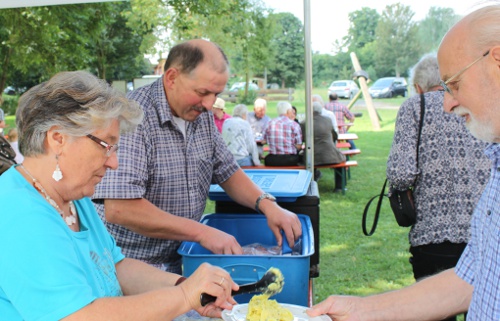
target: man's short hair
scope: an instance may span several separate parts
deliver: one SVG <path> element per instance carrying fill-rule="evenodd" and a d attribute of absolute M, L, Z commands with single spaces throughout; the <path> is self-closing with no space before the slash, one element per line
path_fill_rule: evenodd
<path fill-rule="evenodd" d="M 292 109 L 292 107 L 290 103 L 285 101 L 279 101 L 277 105 L 277 109 L 278 115 L 285 115 L 289 109 Z"/>
<path fill-rule="evenodd" d="M 324 104 L 323 97 L 322 99 L 321 95 L 317 94 L 313 94 L 312 96 L 312 100 L 313 102 L 317 101 L 321 103 L 322 104 Z"/>
<path fill-rule="evenodd" d="M 233 116 L 235 117 L 239 117 L 243 118 L 243 116 L 244 116 L 248 113 L 248 109 L 246 105 L 242 104 L 239 104 L 235 106 L 233 110 Z"/>
<path fill-rule="evenodd" d="M 332 93 L 329 95 L 329 99 L 332 101 L 336 100 L 338 99 L 338 95 L 336 93 Z"/>
<path fill-rule="evenodd" d="M 254 108 L 257 107 L 265 107 L 263 108 L 267 107 L 267 101 L 265 99 L 259 98 L 255 100 L 254 104 Z"/>
<path fill-rule="evenodd" d="M 322 112 L 323 107 L 321 103 L 317 101 L 313 102 L 313 112 L 320 113 Z"/>
<path fill-rule="evenodd" d="M 169 68 L 174 67 L 178 68 L 180 72 L 184 74 L 188 74 L 194 70 L 198 65 L 204 61 L 205 55 L 204 51 L 198 46 L 188 41 L 175 45 L 170 51 L 166 60 L 164 67 L 164 71 L 168 70 Z M 225 62 L 224 70 L 217 70 L 221 72 L 224 72 L 229 64 L 228 59 L 223 50 L 216 44 L 211 43 L 216 46 L 221 54 Z"/>

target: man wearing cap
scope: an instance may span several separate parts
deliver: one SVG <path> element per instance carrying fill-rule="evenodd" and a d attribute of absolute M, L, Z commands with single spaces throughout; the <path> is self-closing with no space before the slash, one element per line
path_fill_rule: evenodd
<path fill-rule="evenodd" d="M 214 117 L 214 121 L 219 132 L 222 133 L 222 129 L 224 121 L 229 118 L 231 118 L 230 114 L 225 113 L 225 101 L 222 99 L 218 97 L 215 102 L 212 110 Z"/>

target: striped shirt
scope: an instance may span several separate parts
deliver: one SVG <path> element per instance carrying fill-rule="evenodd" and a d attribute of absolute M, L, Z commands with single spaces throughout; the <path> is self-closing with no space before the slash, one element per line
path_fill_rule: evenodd
<path fill-rule="evenodd" d="M 119 143 L 118 157 L 120 162 L 118 169 L 107 172 L 101 183 L 97 185 L 93 199 L 132 199 L 145 198 L 161 209 L 175 215 L 199 221 L 204 211 L 210 185 L 223 183 L 239 168 L 232 155 L 228 150 L 214 122 L 212 112 L 202 113 L 194 122 L 186 122 L 186 138 L 179 127 L 175 122 L 160 78 L 153 83 L 140 88 L 128 94 L 129 98 L 138 102 L 144 110 L 145 118 L 135 133 L 122 136 Z M 114 237 L 126 256 L 144 261 L 159 267 L 172 266 L 180 268 L 181 257 L 177 252 L 180 241 L 145 237 L 121 226 L 105 222 L 107 228 Z M 96 204 L 97 211 L 104 221 L 104 208 L 102 204 Z M 173 271 L 180 272 L 179 268 Z"/>
<path fill-rule="evenodd" d="M 292 154 L 293 155 L 297 154 L 297 149 L 295 145 L 302 144 L 302 137 L 300 125 L 286 116 L 283 115 L 271 120 L 268 124 L 263 137 L 269 146 L 269 153 L 276 155 Z"/>
<path fill-rule="evenodd" d="M 486 154 L 492 161 L 492 167 L 490 180 L 485 189 L 474 212 L 471 222 L 471 238 L 464 252 L 455 269 L 456 274 L 474 287 L 474 291 L 468 313 L 467 319 L 474 320 L 500 320 L 500 202 L 500 145 L 492 144 L 486 149 Z"/>

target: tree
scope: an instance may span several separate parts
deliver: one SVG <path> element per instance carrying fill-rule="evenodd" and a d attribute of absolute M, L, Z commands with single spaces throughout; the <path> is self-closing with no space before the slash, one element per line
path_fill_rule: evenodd
<path fill-rule="evenodd" d="M 345 47 L 350 51 L 357 51 L 375 40 L 376 29 L 380 16 L 375 9 L 364 7 L 359 10 L 357 10 L 348 14 L 350 23 L 347 36 L 343 38 Z"/>
<path fill-rule="evenodd" d="M 147 73 L 151 73 L 148 67 L 144 65 L 144 53 L 141 49 L 143 35 L 147 35 L 153 33 L 152 28 L 132 28 L 127 25 L 127 21 L 123 12 L 131 9 L 130 2 L 108 2 L 87 5 L 87 10 L 90 14 L 82 18 L 88 26 L 87 30 L 88 42 L 84 45 L 93 58 L 89 63 L 89 68 L 101 78 L 110 81 L 118 79 L 130 80 L 139 75 Z"/>
<path fill-rule="evenodd" d="M 277 28 L 270 45 L 274 48 L 278 48 L 275 53 L 274 62 L 273 66 L 269 69 L 272 79 L 278 80 L 281 84 L 281 88 L 290 87 L 295 87 L 298 82 L 304 77 L 304 39 L 303 26 L 301 22 L 297 17 L 290 13 L 271 14 L 271 16 L 277 23 Z"/>
<path fill-rule="evenodd" d="M 460 17 L 455 13 L 453 9 L 449 8 L 431 7 L 425 18 L 418 23 L 418 35 L 422 47 L 422 51 L 425 53 L 436 51 L 442 39 L 445 34 L 455 22 L 457 22 Z"/>
<path fill-rule="evenodd" d="M 414 14 L 409 6 L 405 6 L 399 3 L 387 6 L 382 14 L 376 29 L 375 60 L 375 69 L 380 76 L 395 76 L 407 75 L 407 71 L 418 59 L 421 55 L 422 51 L 419 40 L 417 36 L 418 28 L 416 23 L 412 21 Z"/>
<path fill-rule="evenodd" d="M 47 76 L 61 70 L 69 70 L 73 68 L 82 66 L 90 57 L 85 50 L 76 50 L 83 36 L 79 34 L 81 26 L 78 19 L 72 19 L 80 11 L 73 10 L 73 6 L 55 6 L 53 7 L 38 7 L 7 9 L 0 10 L 0 40 L 2 44 L 0 48 L 0 59 L 2 66 L 0 77 L 0 91 L 4 89 L 8 79 L 19 73 L 40 77 L 37 81 L 45 80 Z M 75 22 L 68 28 L 69 21 Z"/>

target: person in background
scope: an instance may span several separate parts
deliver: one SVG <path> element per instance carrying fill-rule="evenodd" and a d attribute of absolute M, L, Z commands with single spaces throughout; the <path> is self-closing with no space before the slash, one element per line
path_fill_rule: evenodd
<path fill-rule="evenodd" d="M 221 48 L 212 42 L 200 39 L 193 39 L 174 46 L 170 51 L 165 63 L 164 74 L 157 81 L 128 93 L 128 97 L 142 105 L 146 117 L 133 134 L 122 137 L 118 157 L 123 162 L 117 170 L 111 172 L 97 185 L 93 200 L 102 220 L 126 255 L 141 260 L 161 269 L 176 273 L 181 273 L 182 258 L 177 251 L 182 241 L 194 241 L 215 254 L 242 254 L 242 248 L 233 236 L 199 222 L 204 212 L 211 184 L 219 184 L 235 202 L 263 213 L 268 220 L 268 224 L 280 246 L 284 238 L 280 233 L 284 231 L 285 241 L 292 245 L 302 232 L 300 221 L 297 215 L 280 207 L 271 195 L 263 192 L 240 168 L 216 128 L 211 111 L 218 94 L 224 90 L 229 76 L 228 60 Z"/>
<path fill-rule="evenodd" d="M 342 153 L 336 146 L 336 141 L 337 135 L 330 120 L 328 118 L 321 115 L 323 107 L 320 102 L 313 102 L 313 121 L 314 125 L 313 128 L 314 150 L 314 165 L 318 165 L 335 164 L 344 162 L 346 159 Z M 341 176 L 335 174 L 335 189 L 341 189 L 342 183 Z M 318 180 L 322 175 L 320 169 L 315 169 L 314 176 L 315 180 Z M 303 140 L 305 140 L 304 134 L 305 132 L 305 123 L 301 123 L 301 128 L 303 136 Z"/>
<path fill-rule="evenodd" d="M 338 97 L 336 93 L 331 93 L 329 96 L 329 102 L 325 104 L 325 109 L 334 113 L 335 114 L 338 127 L 338 133 L 343 134 L 347 133 L 349 128 L 345 123 L 345 119 L 348 119 L 352 124 L 355 119 L 355 115 L 344 105 L 338 101 Z M 356 144 L 355 146 L 354 140 L 346 140 L 350 145 L 350 149 L 356 149 Z"/>
<path fill-rule="evenodd" d="M 332 125 L 334 129 L 338 136 L 339 131 L 337 122 L 336 117 L 334 113 L 330 111 L 325 108 L 325 104 L 322 97 L 318 94 L 314 94 L 313 96 L 312 94 L 312 102 L 319 102 L 323 107 L 323 111 L 322 109 L 321 115 L 330 119 L 332 123 Z"/>
<path fill-rule="evenodd" d="M 7 136 L 8 136 L 8 140 L 11 146 L 15 152 L 16 156 L 14 160 L 19 164 L 23 162 L 24 158 L 20 151 L 19 152 L 18 141 L 18 133 L 17 128 L 13 128 L 11 129 L 10 129 Z"/>
<path fill-rule="evenodd" d="M 339 133 L 339 129 L 336 118 L 335 114 L 331 111 L 325 108 L 325 104 L 322 98 L 319 94 L 314 94 L 312 97 L 313 105 L 315 101 L 316 102 L 320 103 L 323 107 L 321 111 L 321 116 L 326 117 L 330 120 L 334 129 L 335 133 L 335 142 L 337 142 L 338 135 Z M 335 179 L 335 186 L 334 193 L 341 193 L 343 188 L 339 187 L 343 185 L 339 182 L 341 182 L 342 178 L 342 170 L 344 169 L 339 169 L 335 168 L 334 170 L 333 168 Z"/>
<path fill-rule="evenodd" d="M 412 187 L 417 216 L 416 222 L 411 228 L 409 235 L 411 257 L 410 261 L 415 279 L 419 280 L 455 266 L 467 244 L 470 236 L 470 220 L 475 206 L 488 180 L 491 163 L 483 152 L 487 144 L 471 136 L 465 126 L 463 118 L 443 112 L 443 103 L 444 93 L 441 86 L 437 59 L 434 54 L 424 55 L 411 71 L 412 81 L 418 94 L 424 94 L 425 108 L 417 164 L 416 160 L 418 132 L 421 114 L 421 95 L 412 97 L 404 102 L 398 112 L 394 137 L 387 165 L 387 177 L 390 185 L 399 190 L 406 190 Z M 444 319 L 448 321 L 456 320 L 456 316 Z"/>
<path fill-rule="evenodd" d="M 5 118 L 5 114 L 3 110 L 3 109 L 0 108 L 0 134 L 4 135 L 4 129 L 6 126 Z M 2 102 L 3 104 L 3 100 L 0 96 L 0 106 Z"/>
<path fill-rule="evenodd" d="M 234 107 L 233 112 L 233 117 L 226 120 L 224 123 L 222 130 L 222 136 L 226 144 L 236 160 L 239 166 L 261 166 L 258 150 L 250 124 L 246 120 L 248 111 L 247 106 L 243 104 L 239 104 Z"/>
<path fill-rule="evenodd" d="M 232 117 L 230 115 L 225 113 L 225 101 L 221 98 L 217 97 L 217 98 L 213 106 L 212 112 L 213 112 L 215 124 L 220 133 L 222 133 L 222 128 L 223 124 L 227 119 Z"/>
<path fill-rule="evenodd" d="M 254 105 L 253 112 L 249 112 L 247 116 L 247 120 L 251 127 L 254 134 L 255 140 L 257 143 L 260 158 L 263 159 L 264 155 L 263 147 L 266 143 L 263 139 L 263 134 L 270 120 L 270 116 L 266 115 L 267 107 L 267 102 L 264 98 L 259 98 L 255 100 Z"/>
<path fill-rule="evenodd" d="M 2 257 L 0 261 L 0 308 L 2 320 L 170 320 L 194 308 L 204 316 L 220 317 L 222 309 L 231 309 L 235 302 L 230 291 L 238 288 L 226 270 L 204 263 L 188 278 L 156 269 L 142 262 L 125 257 L 99 218 L 90 199 L 96 185 L 108 170 L 115 170 L 118 165 L 117 152 L 120 134 L 134 131 L 144 115 L 139 105 L 130 101 L 104 81 L 84 71 L 59 72 L 48 81 L 32 88 L 21 96 L 16 114 L 16 124 L 19 129 L 20 146 L 25 158 L 22 164 L 13 166 L 0 176 L 0 200 L 2 207 L 0 218 L 0 249 Z M 218 297 L 215 303 L 201 308 L 199 296 L 202 291 Z"/>
<path fill-rule="evenodd" d="M 270 121 L 264 133 L 264 140 L 269 144 L 269 153 L 264 160 L 266 166 L 285 166 L 296 165 L 299 163 L 300 159 L 298 152 L 302 147 L 302 132 L 299 124 L 290 119 L 293 112 L 291 104 L 285 101 L 279 101 L 277 107 L 278 117 Z"/>
<path fill-rule="evenodd" d="M 292 105 L 293 115 L 293 119 L 291 120 L 294 120 L 296 122 L 300 124 L 300 123 L 297 117 L 297 109 L 296 107 Z"/>
<path fill-rule="evenodd" d="M 500 6 L 499 2 L 479 8 L 465 16 L 450 29 L 444 37 L 438 51 L 438 60 L 441 80 L 440 84 L 445 89 L 444 110 L 464 119 L 466 126 L 475 137 L 489 143 L 485 152 L 491 161 L 490 178 L 472 215 L 469 241 L 460 259 L 455 267 L 426 278 L 410 286 L 396 291 L 364 297 L 344 296 L 331 296 L 306 312 L 311 317 L 327 313 L 331 319 L 348 321 L 361 320 L 439 320 L 468 311 L 467 320 L 500 320 L 500 254 L 499 250 L 500 236 L 498 232 L 500 224 L 500 120 L 500 77 L 499 73 L 500 45 L 498 17 L 500 16 Z M 466 171 L 479 164 L 482 160 L 474 160 L 468 164 Z M 441 138 L 433 143 L 440 148 L 445 147 Z M 468 194 L 462 194 L 462 198 L 468 198 Z"/>

